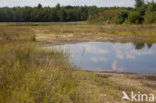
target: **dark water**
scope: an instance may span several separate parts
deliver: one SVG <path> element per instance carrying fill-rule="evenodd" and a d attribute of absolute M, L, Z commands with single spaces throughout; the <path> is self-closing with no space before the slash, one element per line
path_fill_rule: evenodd
<path fill-rule="evenodd" d="M 47 47 L 50 48 L 57 48 L 66 50 L 70 51 L 71 55 L 71 60 L 70 58 L 71 63 L 82 68 L 83 70 L 98 71 L 113 71 L 122 72 L 141 73 L 156 73 L 156 44 L 151 44 L 137 43 L 139 44 L 133 43 L 120 43 L 100 42 L 86 42 L 84 43 L 70 44 L 54 46 L 55 47 Z"/>

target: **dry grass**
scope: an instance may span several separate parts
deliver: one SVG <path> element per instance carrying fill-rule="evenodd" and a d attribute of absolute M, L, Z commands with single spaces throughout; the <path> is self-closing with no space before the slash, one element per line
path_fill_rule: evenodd
<path fill-rule="evenodd" d="M 156 42 L 156 25 L 125 25 L 127 24 L 121 25 L 90 25 L 86 23 L 88 22 L 68 22 L 66 23 L 1 23 L 0 26 L 0 34 L 3 34 L 0 38 L 4 37 L 2 36 L 4 35 L 8 35 L 10 33 L 14 32 L 13 30 L 22 34 L 26 33 L 28 34 L 30 33 L 35 35 L 37 40 L 39 41 L 56 40 L 62 39 L 67 40 L 73 39 L 76 40 L 83 40 L 84 37 L 87 40 L 92 40 L 90 39 L 97 40 L 99 39 L 104 40 L 110 38 L 112 39 L 110 40 L 117 40 L 119 39 L 125 41 L 123 40 L 128 40 L 130 41 L 135 39 L 139 39 L 144 41 L 148 41 Z M 6 32 L 7 30 L 7 33 L 3 33 L 1 32 Z"/>
<path fill-rule="evenodd" d="M 84 23 L 77 24 L 73 23 L 63 23 L 63 25 L 57 25 L 57 23 L 45 24 L 41 26 L 35 25 L 35 27 L 33 23 L 24 24 L 26 23 L 17 24 L 13 23 L 1 23 L 0 28 L 0 103 L 108 103 L 122 103 L 120 102 L 128 103 L 128 101 L 121 101 L 122 95 L 122 91 L 126 91 L 128 92 L 135 91 L 139 91 L 142 93 L 154 93 L 156 96 L 156 90 L 155 75 L 126 74 L 106 73 L 87 72 L 83 71 L 75 71 L 75 67 L 72 66 L 69 62 L 69 55 L 68 51 L 54 50 L 44 50 L 37 46 L 36 45 L 36 41 L 35 35 L 37 38 L 37 40 L 48 39 L 58 39 L 62 38 L 65 39 L 74 38 L 79 39 L 82 37 L 88 37 L 88 39 L 91 37 L 109 37 L 122 36 L 117 33 L 124 32 L 131 33 L 127 36 L 133 36 L 135 31 L 141 33 L 134 35 L 150 38 L 155 36 L 155 25 L 145 25 L 142 30 L 140 26 L 129 26 L 105 25 L 88 25 Z M 154 33 L 149 35 L 148 34 L 140 35 L 144 31 Z"/>
<path fill-rule="evenodd" d="M 124 74 L 110 73 L 88 72 L 78 71 L 76 74 L 77 77 L 79 77 L 79 86 L 81 91 L 83 91 L 80 93 L 87 93 L 87 94 L 90 98 L 88 102 L 91 103 L 108 103 L 106 102 L 113 103 L 129 103 L 129 101 L 121 100 L 122 96 L 123 96 L 122 92 L 124 91 L 128 93 L 131 93 L 132 91 L 136 93 L 141 92 L 139 93 L 145 94 L 143 93 L 149 94 L 154 93 L 152 94 L 156 95 L 156 88 L 154 88 L 152 87 L 156 85 L 156 82 L 154 81 L 149 80 L 145 80 L 145 78 L 141 78 L 139 77 L 144 77 L 148 78 L 152 76 L 153 77 L 151 78 L 156 77 L 156 75 L 152 74 L 150 75 L 132 74 Z M 145 83 L 151 84 L 152 86 L 150 87 L 149 85 L 145 85 Z"/>
<path fill-rule="evenodd" d="M 7 43 L 0 46 L 0 81 L 1 81 L 0 86 L 0 102 L 3 103 L 48 103 L 52 102 L 53 103 L 57 102 L 62 103 L 68 103 L 73 101 L 75 101 L 70 99 L 74 89 L 75 91 L 76 81 L 74 76 L 73 78 L 72 71 L 72 66 L 69 65 L 68 61 L 68 57 L 63 52 L 54 50 L 49 51 L 41 50 L 40 48 L 36 48 L 35 46 L 30 43 L 14 44 Z"/>

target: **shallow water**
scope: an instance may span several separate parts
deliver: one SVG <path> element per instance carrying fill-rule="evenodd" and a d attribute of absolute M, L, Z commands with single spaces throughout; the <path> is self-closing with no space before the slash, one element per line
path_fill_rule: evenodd
<path fill-rule="evenodd" d="M 122 72 L 141 73 L 156 73 L 156 44 L 147 44 L 141 43 L 137 44 L 133 43 L 120 43 L 102 42 L 86 42 L 82 43 L 72 44 L 59 45 L 52 47 L 47 47 L 50 48 L 54 48 L 66 50 L 70 51 L 71 57 L 70 62 L 75 65 L 79 67 L 84 70 L 97 71 L 111 71 Z"/>

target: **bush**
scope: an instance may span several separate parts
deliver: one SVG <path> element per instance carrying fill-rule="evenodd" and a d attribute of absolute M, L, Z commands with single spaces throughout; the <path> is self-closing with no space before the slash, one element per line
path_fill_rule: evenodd
<path fill-rule="evenodd" d="M 134 12 L 130 12 L 128 18 L 129 21 L 134 24 L 138 24 L 142 23 L 143 19 L 141 15 L 138 11 L 132 11 Z"/>
<path fill-rule="evenodd" d="M 156 20 L 156 12 L 146 12 L 144 19 L 144 22 L 148 24 L 150 23 L 154 23 Z"/>
<path fill-rule="evenodd" d="M 115 23 L 118 24 L 123 24 L 124 20 L 125 21 L 123 17 L 118 17 L 115 19 Z"/>
<path fill-rule="evenodd" d="M 125 23 L 125 21 L 128 17 L 128 12 L 126 11 L 122 11 L 118 13 L 117 14 L 117 18 L 116 16 L 115 23 L 118 24 L 122 24 L 124 21 Z"/>
<path fill-rule="evenodd" d="M 151 3 L 150 1 L 147 5 L 147 10 L 145 11 L 152 12 L 156 11 L 156 4 L 153 0 Z"/>
<path fill-rule="evenodd" d="M 95 24 L 100 23 L 101 25 L 101 21 L 103 23 L 114 23 L 116 16 L 117 13 L 121 11 L 121 8 L 113 9 L 109 8 L 111 9 L 104 10 L 98 13 L 91 16 L 90 15 L 88 19 L 89 23 L 94 23 Z"/>
<path fill-rule="evenodd" d="M 141 15 L 145 15 L 146 7 L 147 6 L 143 6 L 135 9 L 137 10 L 135 11 L 138 11 Z"/>

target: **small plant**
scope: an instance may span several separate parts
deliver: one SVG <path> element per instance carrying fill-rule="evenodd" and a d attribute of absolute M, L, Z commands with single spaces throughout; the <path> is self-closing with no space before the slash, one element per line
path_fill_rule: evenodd
<path fill-rule="evenodd" d="M 32 35 L 31 38 L 32 41 L 36 41 L 36 36 L 34 35 Z"/>
<path fill-rule="evenodd" d="M 103 17 L 99 17 L 96 21 L 97 24 L 102 24 L 104 22 L 104 18 Z"/>

